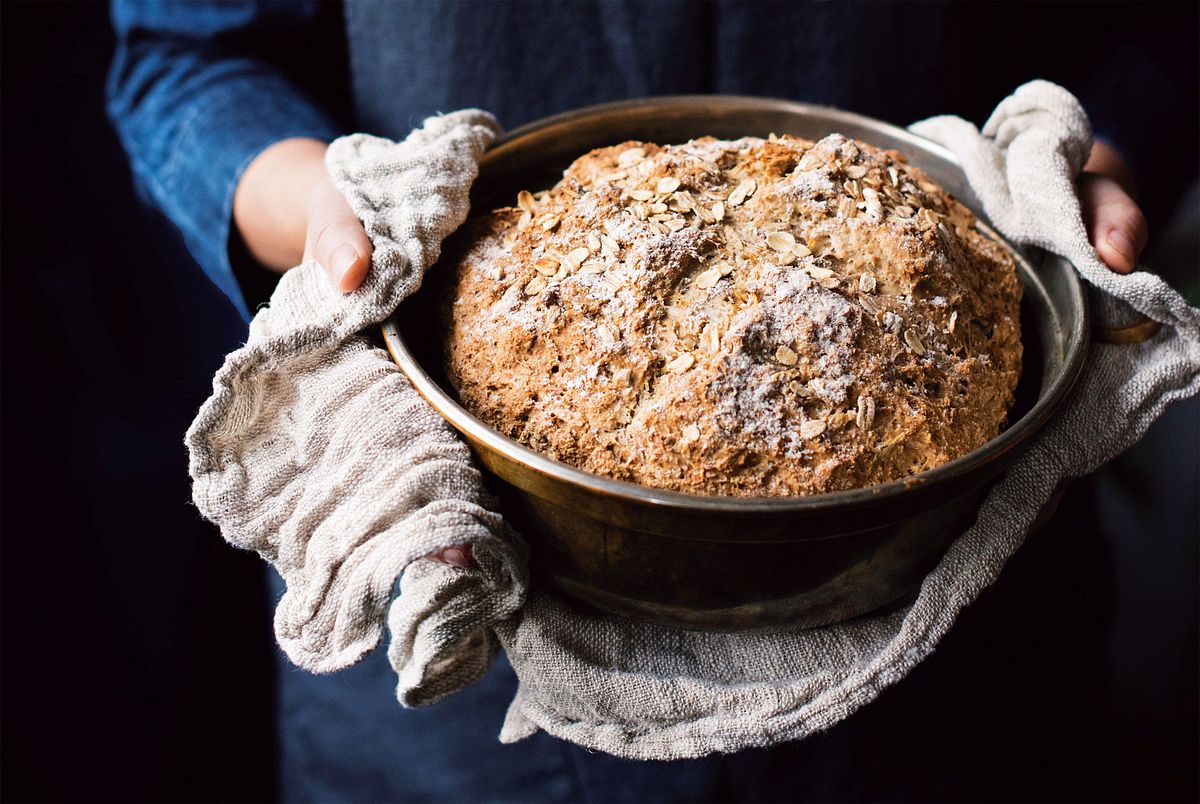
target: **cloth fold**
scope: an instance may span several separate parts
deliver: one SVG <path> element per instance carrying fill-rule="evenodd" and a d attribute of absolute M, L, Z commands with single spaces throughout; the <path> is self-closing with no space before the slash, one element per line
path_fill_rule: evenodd
<path fill-rule="evenodd" d="M 934 649 L 962 609 L 996 578 L 1061 480 L 1086 474 L 1133 443 L 1169 403 L 1200 391 L 1200 314 L 1152 273 L 1119 276 L 1105 269 L 1088 242 L 1073 185 L 1092 144 L 1089 122 L 1075 98 L 1054 84 L 1036 80 L 1002 102 L 981 131 L 957 117 L 932 118 L 911 128 L 955 153 L 993 225 L 1018 245 L 1067 257 L 1087 280 L 1097 318 L 1116 327 L 1146 314 L 1164 325 L 1144 344 L 1094 345 L 1077 386 L 1061 412 L 989 494 L 973 527 L 956 540 L 909 607 L 818 629 L 766 634 L 693 632 L 580 612 L 544 589 L 528 590 L 525 546 L 495 511 L 463 446 L 376 347 L 357 333 L 386 317 L 416 286 L 436 257 L 441 239 L 462 222 L 477 160 L 495 132 L 493 120 L 474 110 L 432 119 L 401 144 L 357 135 L 330 146 L 329 169 L 377 246 L 368 285 L 347 297 L 331 292 L 315 265 L 302 266 L 283 278 L 270 306 L 255 319 L 247 346 L 230 355 L 188 436 L 196 503 L 232 543 L 256 550 L 280 569 L 289 588 L 276 613 L 276 635 L 295 663 L 320 672 L 344 667 L 376 645 L 397 575 L 401 590 L 387 614 L 399 700 L 408 706 L 435 702 L 477 679 L 501 645 L 521 681 L 500 736 L 510 742 L 542 730 L 592 749 L 645 760 L 685 758 L 802 738 L 840 721 L 897 681 Z M 418 558 L 437 547 L 473 543 L 478 568 L 463 570 Z"/>
<path fill-rule="evenodd" d="M 452 543 L 473 542 L 484 570 L 472 572 L 474 595 L 489 602 L 489 614 L 503 618 L 519 607 L 527 584 L 523 545 L 494 509 L 466 447 L 443 420 L 426 405 L 384 352 L 360 333 L 383 320 L 418 287 L 426 269 L 437 260 L 442 240 L 467 218 L 469 191 L 480 157 L 499 129 L 492 117 L 475 109 L 434 118 L 400 144 L 360 134 L 335 141 L 328 151 L 329 172 L 363 222 L 375 248 L 372 269 L 361 291 L 347 295 L 334 290 L 317 263 L 302 264 L 282 277 L 269 306 L 253 318 L 247 343 L 227 357 L 214 379 L 213 390 L 186 435 L 195 504 L 232 544 L 256 551 L 278 569 L 288 588 L 275 613 L 275 635 L 292 662 L 311 671 L 328 672 L 351 665 L 377 646 L 398 575 L 422 555 Z M 471 647 L 478 657 L 461 665 L 453 677 L 461 686 L 480 674 L 497 646 L 492 635 L 459 632 L 448 642 Z M 440 631 L 424 628 L 415 654 L 447 644 Z M 431 702 L 425 673 L 408 673 L 421 690 L 414 700 Z M 468 616 L 446 619 L 460 629 L 474 622 Z"/>

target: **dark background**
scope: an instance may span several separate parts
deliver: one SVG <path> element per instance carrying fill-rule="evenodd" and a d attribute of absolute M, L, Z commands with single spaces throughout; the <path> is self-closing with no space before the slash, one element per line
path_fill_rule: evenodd
<path fill-rule="evenodd" d="M 2 380 L 0 581 L 3 797 L 8 800 L 269 799 L 273 794 L 270 612 L 259 558 L 228 547 L 192 506 L 182 434 L 210 389 L 211 374 L 246 331 L 238 315 L 191 262 L 170 226 L 138 203 L 120 145 L 103 112 L 103 84 L 113 45 L 106 3 L 5 3 L 0 11 L 2 108 Z"/>
<path fill-rule="evenodd" d="M 168 223 L 138 204 L 119 145 L 103 114 L 103 82 L 113 44 L 103 3 L 5 3 L 2 8 L 2 338 L 2 428 L 0 432 L 1 783 L 5 800 L 264 800 L 274 796 L 271 612 L 258 558 L 229 548 L 191 506 L 182 436 L 222 357 L 244 337 L 244 324 L 189 260 Z M 1051 526 L 1034 538 L 928 663 L 856 719 L 910 717 L 946 731 L 946 744 L 965 754 L 992 752 L 995 776 L 980 787 L 997 799 L 1197 800 L 1197 404 L 1173 408 L 1142 444 L 1093 479 L 1073 486 Z M 1180 185 L 1196 181 L 1196 5 L 1145 8 L 1142 37 L 1165 50 L 1188 95 L 1180 125 L 1192 133 L 1193 150 L 1163 156 L 1178 162 Z M 1148 188 L 1153 265 L 1196 296 L 1196 200 Z M 951 797 L 957 788 L 929 782 L 935 776 L 953 777 L 954 754 L 914 763 L 921 746 L 887 744 L 881 736 L 874 775 L 889 782 L 859 792 L 907 799 Z M 957 688 L 972 713 L 928 711 L 920 707 L 922 687 Z M 1001 678 L 988 672 L 989 654 L 1027 655 L 1027 675 Z M 1047 664 L 1038 654 L 1045 644 L 1074 649 L 1078 664 Z M 1029 714 L 1024 732 L 1008 725 L 1014 705 Z M 1045 568 L 1068 565 L 1076 569 L 1068 579 Z M 1063 10 L 1064 25 L 1083 12 Z"/>

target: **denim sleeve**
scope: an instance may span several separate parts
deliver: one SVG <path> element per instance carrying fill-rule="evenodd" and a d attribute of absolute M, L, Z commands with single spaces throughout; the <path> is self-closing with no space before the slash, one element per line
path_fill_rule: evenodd
<path fill-rule="evenodd" d="M 278 40 L 279 27 L 294 29 L 296 47 L 311 47 L 304 26 L 313 19 L 315 2 L 150 2 L 146 0 L 115 0 L 111 9 L 118 44 L 107 87 L 107 109 L 129 158 L 139 193 L 178 227 L 189 249 L 202 269 L 248 321 L 250 314 L 230 261 L 230 240 L 234 191 L 244 169 L 264 148 L 285 138 L 306 136 L 329 141 L 339 133 L 334 120 L 293 85 L 257 43 Z"/>

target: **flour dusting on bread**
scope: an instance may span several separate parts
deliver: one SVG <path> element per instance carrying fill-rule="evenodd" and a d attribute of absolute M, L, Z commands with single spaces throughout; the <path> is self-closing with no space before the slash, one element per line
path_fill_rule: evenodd
<path fill-rule="evenodd" d="M 814 142 L 788 136 L 721 141 L 709 137 L 670 147 L 634 141 L 590 152 L 575 161 L 551 190 L 520 193 L 514 205 L 477 218 L 449 246 L 446 263 L 456 274 L 445 315 L 447 372 L 463 404 L 484 421 L 533 448 L 585 470 L 652 486 L 695 493 L 747 496 L 805 495 L 871 485 L 916 473 L 963 455 L 996 436 L 1005 419 L 1020 372 L 1019 285 L 1014 260 L 1004 247 L 978 231 L 973 214 L 897 154 L 834 134 Z"/>

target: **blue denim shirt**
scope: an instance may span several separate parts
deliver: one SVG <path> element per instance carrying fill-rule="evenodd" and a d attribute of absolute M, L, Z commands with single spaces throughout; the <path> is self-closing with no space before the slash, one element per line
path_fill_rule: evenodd
<path fill-rule="evenodd" d="M 849 108 L 903 124 L 935 113 L 956 113 L 979 121 L 1020 81 L 1040 76 L 1059 81 L 1084 97 L 1100 131 L 1127 146 L 1132 126 L 1147 119 L 1145 97 L 1137 97 L 1141 116 L 1125 114 L 1113 98 L 1133 98 L 1113 76 L 1130 72 L 1129 55 L 1113 64 L 1100 43 L 1063 52 L 1059 23 L 1075 20 L 1076 14 L 1029 4 L 679 2 L 586 1 L 565 3 L 362 0 L 344 6 L 313 1 L 169 2 L 162 0 L 115 0 L 112 13 L 119 44 L 109 83 L 109 107 L 144 197 L 177 225 L 199 265 L 246 317 L 250 314 L 229 260 L 233 193 L 241 173 L 260 151 L 283 138 L 304 136 L 327 140 L 352 129 L 398 138 L 429 114 L 470 105 L 488 108 L 508 127 L 571 107 L 627 97 L 686 92 L 720 92 L 788 97 Z M 349 48 L 340 69 L 329 57 Z M 334 114 L 337 103 L 352 103 L 351 113 Z"/>
<path fill-rule="evenodd" d="M 228 248 L 234 192 L 239 177 L 256 155 L 272 143 L 291 137 L 311 137 L 328 140 L 339 135 L 339 125 L 281 72 L 269 54 L 263 56 L 249 43 L 259 30 L 274 27 L 298 32 L 313 19 L 315 2 L 189 3 L 121 1 L 111 7 L 119 45 L 109 79 L 109 111 L 129 157 L 136 183 L 144 198 L 177 225 L 197 262 L 247 319 L 250 315 L 231 267 Z"/>

